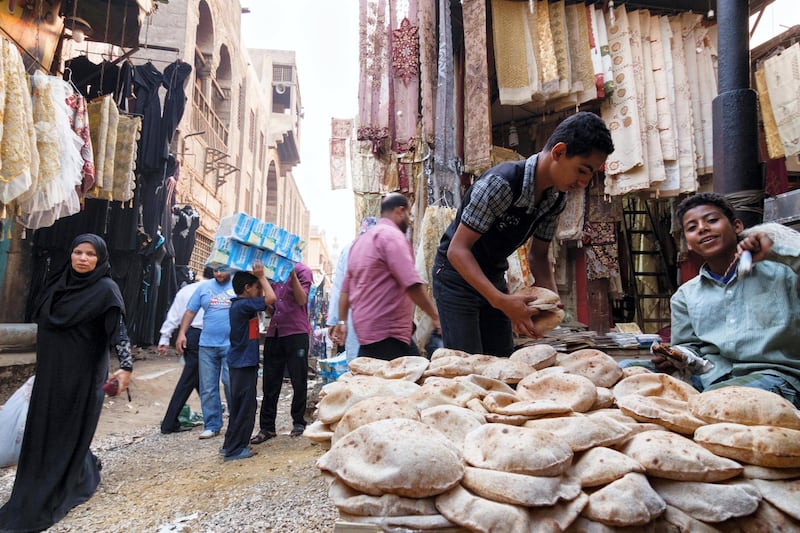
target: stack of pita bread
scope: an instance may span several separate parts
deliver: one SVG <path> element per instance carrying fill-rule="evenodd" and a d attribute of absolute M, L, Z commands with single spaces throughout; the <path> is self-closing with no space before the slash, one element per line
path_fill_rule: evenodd
<path fill-rule="evenodd" d="M 460 528 L 472 531 L 611 531 L 623 528 L 639 531 L 800 531 L 800 412 L 781 396 L 758 389 L 731 387 L 701 393 L 673 377 L 630 368 L 621 369 L 611 356 L 592 348 L 561 355 L 546 344 L 522 348 L 506 359 L 439 348 L 430 358 L 404 357 L 389 362 L 360 357 L 350 363 L 350 372 L 322 389 L 315 420 L 304 435 L 331 448 L 316 463 L 329 482 L 329 495 L 346 523 L 366 524 L 377 529 L 430 530 Z"/>

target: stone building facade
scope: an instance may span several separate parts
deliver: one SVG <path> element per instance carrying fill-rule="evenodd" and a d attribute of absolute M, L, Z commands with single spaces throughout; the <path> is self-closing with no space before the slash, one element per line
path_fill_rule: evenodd
<path fill-rule="evenodd" d="M 185 88 L 187 99 L 184 115 L 173 138 L 172 149 L 181 164 L 176 196 L 179 205 L 190 204 L 199 212 L 201 225 L 198 230 L 191 266 L 201 270 L 220 218 L 238 212 L 243 212 L 274 223 L 308 241 L 310 216 L 291 171 L 300 162 L 299 141 L 302 112 L 299 81 L 294 52 L 274 50 L 247 50 L 242 43 L 241 26 L 242 9 L 239 0 L 170 0 L 145 22 L 140 33 L 140 42 L 143 46 L 132 58 L 135 64 L 149 60 L 163 64 L 179 59 L 192 64 L 193 70 Z"/>

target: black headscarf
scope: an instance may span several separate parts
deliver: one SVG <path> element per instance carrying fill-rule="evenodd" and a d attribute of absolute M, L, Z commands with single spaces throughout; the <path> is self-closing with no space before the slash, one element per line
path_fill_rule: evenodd
<path fill-rule="evenodd" d="M 37 323 L 54 327 L 69 327 L 103 314 L 113 308 L 118 308 L 124 313 L 124 303 L 117 285 L 110 276 L 111 269 L 106 242 L 96 234 L 86 233 L 75 238 L 70 247 L 70 261 L 63 272 L 50 286 L 45 289 L 43 298 L 35 313 Z M 71 253 L 81 243 L 89 243 L 95 250 L 97 257 L 96 267 L 88 273 L 78 273 L 71 267 Z"/>

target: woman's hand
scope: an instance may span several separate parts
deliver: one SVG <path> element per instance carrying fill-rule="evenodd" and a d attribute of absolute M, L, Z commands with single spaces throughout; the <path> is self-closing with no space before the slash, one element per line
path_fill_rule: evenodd
<path fill-rule="evenodd" d="M 118 369 L 113 375 L 119 382 L 119 387 L 118 394 L 120 394 L 128 388 L 131 378 L 132 372 L 128 370 Z"/>

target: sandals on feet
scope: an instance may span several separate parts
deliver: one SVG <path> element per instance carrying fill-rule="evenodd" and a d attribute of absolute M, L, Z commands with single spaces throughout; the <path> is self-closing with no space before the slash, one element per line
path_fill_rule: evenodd
<path fill-rule="evenodd" d="M 260 444 L 264 442 L 277 436 L 275 432 L 266 432 L 260 431 L 257 435 L 253 436 L 250 440 L 250 444 Z"/>
<path fill-rule="evenodd" d="M 291 438 L 292 437 L 297 437 L 302 435 L 305 429 L 305 426 L 295 425 L 290 433 Z"/>

